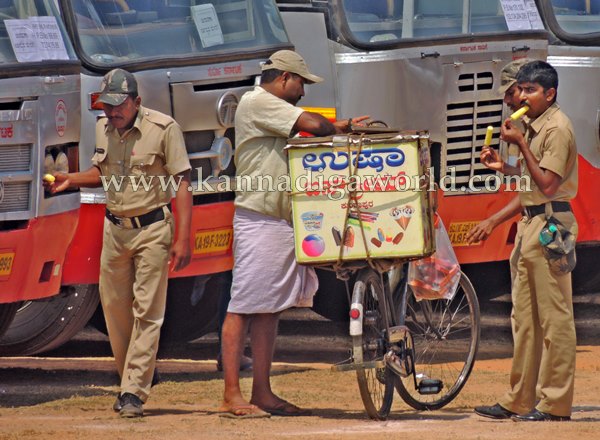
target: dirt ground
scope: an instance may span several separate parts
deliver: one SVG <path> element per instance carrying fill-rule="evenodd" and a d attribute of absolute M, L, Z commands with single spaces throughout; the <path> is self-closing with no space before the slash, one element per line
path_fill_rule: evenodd
<path fill-rule="evenodd" d="M 504 317 L 498 326 L 493 317 L 486 320 L 478 360 L 467 384 L 456 400 L 441 410 L 429 412 L 415 412 L 396 395 L 389 419 L 383 422 L 370 421 L 363 409 L 354 373 L 330 372 L 331 364 L 345 359 L 349 346 L 344 325 L 316 320 L 307 325 L 301 335 L 283 321 L 280 331 L 274 368 L 273 389 L 281 396 L 301 406 L 313 409 L 313 415 L 308 417 L 247 420 L 224 419 L 217 414 L 223 383 L 215 367 L 216 338 L 213 334 L 192 343 L 162 347 L 159 364 L 162 380 L 153 390 L 145 409 L 146 417 L 135 420 L 122 420 L 111 409 L 117 390 L 115 373 L 106 338 L 89 329 L 66 346 L 43 357 L 15 358 L 0 358 L 0 440 L 43 439 L 149 439 L 252 439 L 256 438 L 325 439 L 385 439 L 409 436 L 423 440 L 458 439 L 600 439 L 600 338 L 583 338 L 584 345 L 578 346 L 574 412 L 572 422 L 519 423 L 484 419 L 473 414 L 473 406 L 493 403 L 506 389 L 511 359 L 511 341 Z M 245 392 L 250 392 L 251 376 L 246 374 L 242 381 Z"/>

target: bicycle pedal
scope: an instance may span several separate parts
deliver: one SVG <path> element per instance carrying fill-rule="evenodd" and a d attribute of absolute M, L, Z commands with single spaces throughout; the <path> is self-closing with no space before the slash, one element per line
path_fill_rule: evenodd
<path fill-rule="evenodd" d="M 410 332 L 407 326 L 402 325 L 398 326 L 390 327 L 388 331 L 388 338 L 390 343 L 396 343 L 401 341 L 405 339 L 408 334 L 410 334 Z"/>
<path fill-rule="evenodd" d="M 443 388 L 443 381 L 436 379 L 422 379 L 419 383 L 417 387 L 419 394 L 424 395 L 429 395 L 438 394 Z"/>

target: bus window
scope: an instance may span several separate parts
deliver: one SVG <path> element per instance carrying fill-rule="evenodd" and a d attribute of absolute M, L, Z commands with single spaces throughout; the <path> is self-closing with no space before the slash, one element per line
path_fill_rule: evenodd
<path fill-rule="evenodd" d="M 355 0 L 347 0 L 343 2 L 350 30 L 357 41 L 368 42 L 374 42 L 388 40 L 398 40 L 410 38 L 428 38 L 434 36 L 456 36 L 475 33 L 488 33 L 508 30 L 501 5 L 499 0 L 480 0 L 476 1 L 452 0 L 441 2 L 437 0 L 379 0 L 371 2 L 363 2 Z"/>
<path fill-rule="evenodd" d="M 215 0 L 211 2 L 200 0 L 153 1 L 141 0 L 76 0 L 72 2 L 78 32 L 77 36 L 86 57 L 95 65 L 109 65 L 120 62 L 143 61 L 167 56 L 190 57 L 202 54 L 233 52 L 262 45 L 270 45 L 287 42 L 287 35 L 275 8 L 271 3 L 253 0 Z"/>
<path fill-rule="evenodd" d="M 600 32 L 600 0 L 551 0 L 552 6 L 557 23 L 562 31 L 569 34 L 582 35 Z"/>

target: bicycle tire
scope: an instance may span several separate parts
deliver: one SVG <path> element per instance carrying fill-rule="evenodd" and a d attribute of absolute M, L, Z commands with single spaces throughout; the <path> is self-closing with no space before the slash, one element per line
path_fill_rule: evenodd
<path fill-rule="evenodd" d="M 480 338 L 480 318 L 479 305 L 474 288 L 465 274 L 461 273 L 460 283 L 452 300 L 425 300 L 417 302 L 412 294 L 407 295 L 406 324 L 410 330 L 414 343 L 414 373 L 405 377 L 397 376 L 396 389 L 404 401 L 413 408 L 419 410 L 435 410 L 443 407 L 452 401 L 459 393 L 465 384 L 473 368 Z M 415 386 L 415 376 L 417 380 L 428 379 L 442 380 L 443 386 L 439 394 L 420 394 Z"/>
<path fill-rule="evenodd" d="M 363 323 L 362 335 L 352 337 L 354 362 L 358 364 L 374 361 L 382 361 L 387 346 L 385 337 L 386 329 L 384 317 L 384 307 L 380 301 L 385 293 L 381 281 L 380 275 L 372 269 L 365 269 L 360 272 L 354 286 L 354 294 L 362 289 Z M 357 366 L 356 373 L 361 397 L 366 411 L 370 418 L 377 420 L 386 420 L 392 406 L 395 379 L 393 374 L 385 364 L 383 368 L 362 368 Z"/>

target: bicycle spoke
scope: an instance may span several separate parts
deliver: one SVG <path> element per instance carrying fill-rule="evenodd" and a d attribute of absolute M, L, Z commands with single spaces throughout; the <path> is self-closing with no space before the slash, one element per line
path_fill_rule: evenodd
<path fill-rule="evenodd" d="M 452 300 L 425 300 L 417 302 L 412 298 L 407 298 L 406 311 L 406 323 L 414 339 L 415 367 L 417 383 L 424 379 L 441 381 L 443 387 L 438 394 L 420 394 L 414 383 L 414 377 L 401 377 L 396 384 L 398 392 L 407 403 L 416 409 L 436 409 L 442 407 L 454 399 L 468 378 L 473 365 L 479 339 L 479 310 L 476 296 L 468 279 L 462 274 L 458 289 Z"/>

